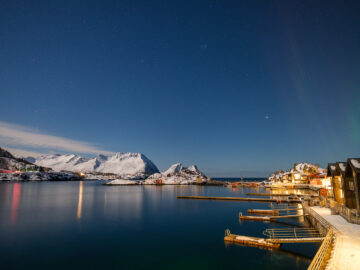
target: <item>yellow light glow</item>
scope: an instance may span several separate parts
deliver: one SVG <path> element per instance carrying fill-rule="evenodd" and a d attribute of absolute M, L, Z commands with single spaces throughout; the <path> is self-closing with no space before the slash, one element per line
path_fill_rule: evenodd
<path fill-rule="evenodd" d="M 81 219 L 82 213 L 82 206 L 83 190 L 83 183 L 81 180 L 79 183 L 79 198 L 78 202 L 77 217 L 79 219 Z"/>

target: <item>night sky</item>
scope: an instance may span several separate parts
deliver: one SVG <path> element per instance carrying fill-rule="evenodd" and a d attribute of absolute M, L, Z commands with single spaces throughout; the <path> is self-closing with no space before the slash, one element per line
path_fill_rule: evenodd
<path fill-rule="evenodd" d="M 47 134 L 83 142 L 104 151 L 145 153 L 162 170 L 179 161 L 185 165 L 196 164 L 209 176 L 266 176 L 278 168 L 288 169 L 296 162 L 307 161 L 326 166 L 328 162 L 342 161 L 349 157 L 360 157 L 360 1 L 103 1 L 0 1 L 0 120 L 2 125 L 11 125 L 39 134 Z M 40 152 L 55 151 L 47 147 L 16 141 L 0 134 L 0 145 Z"/>

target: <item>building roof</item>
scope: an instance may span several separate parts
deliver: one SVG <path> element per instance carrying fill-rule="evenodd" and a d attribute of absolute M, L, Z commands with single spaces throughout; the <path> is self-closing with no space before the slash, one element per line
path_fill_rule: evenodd
<path fill-rule="evenodd" d="M 348 161 L 348 163 L 351 167 L 356 173 L 360 173 L 360 158 L 349 158 Z"/>
<path fill-rule="evenodd" d="M 336 163 L 329 163 L 327 169 L 327 176 L 331 176 L 332 177 L 338 175 L 339 175 L 339 170 L 337 170 L 337 168 Z"/>
<path fill-rule="evenodd" d="M 339 169 L 339 174 L 337 175 L 342 175 L 340 176 L 345 177 L 346 168 L 347 164 L 347 162 L 336 162 L 336 167 L 338 171 Z"/>

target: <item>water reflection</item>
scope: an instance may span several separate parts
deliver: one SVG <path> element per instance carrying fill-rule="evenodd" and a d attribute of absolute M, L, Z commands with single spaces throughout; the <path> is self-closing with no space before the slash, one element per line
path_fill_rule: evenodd
<path fill-rule="evenodd" d="M 78 219 L 81 219 L 82 212 L 82 208 L 83 192 L 83 181 L 80 181 L 79 184 L 79 197 L 78 201 L 77 216 Z"/>
<path fill-rule="evenodd" d="M 102 201 L 103 203 L 102 210 L 106 219 L 115 219 L 119 222 L 123 223 L 127 223 L 131 222 L 135 220 L 140 220 L 142 216 L 143 202 L 144 198 L 146 195 L 143 190 L 141 186 L 116 186 L 112 187 L 104 187 L 106 190 L 102 196 Z"/>
<path fill-rule="evenodd" d="M 11 224 L 15 225 L 18 216 L 19 206 L 21 194 L 21 185 L 18 183 L 14 183 L 13 190 L 12 199 L 10 221 L 11 219 Z"/>
<path fill-rule="evenodd" d="M 267 228 L 275 226 L 287 227 L 287 225 L 268 223 L 244 222 L 239 226 L 237 216 L 239 211 L 245 212 L 249 209 L 260 207 L 266 209 L 270 208 L 270 204 L 179 200 L 175 196 L 184 195 L 215 196 L 244 196 L 251 190 L 246 188 L 235 190 L 222 187 L 186 186 L 104 186 L 100 181 L 83 181 L 85 182 L 10 183 L 0 183 L 0 252 L 4 269 L 99 269 L 116 269 L 121 268 L 139 270 L 145 268 L 144 261 L 150 266 L 146 269 L 158 269 L 160 253 L 163 269 L 171 269 L 174 263 L 181 260 L 184 269 L 198 261 L 199 269 L 209 269 L 212 264 L 217 269 L 234 269 L 239 260 L 252 269 L 264 269 L 262 265 L 258 267 L 256 263 L 260 255 L 268 268 L 280 270 L 291 269 L 302 270 L 308 265 L 308 261 L 296 254 L 292 257 L 278 253 L 268 257 L 269 251 L 254 248 L 234 246 L 224 249 L 223 230 L 229 228 L 241 234 L 262 237 L 262 232 Z M 314 254 L 313 250 L 299 246 L 289 250 L 298 251 L 302 254 Z M 71 260 L 59 260 L 59 257 L 70 258 L 73 253 L 78 255 Z M 89 256 L 89 250 L 96 251 L 96 256 Z M 18 260 L 17 254 L 21 254 L 23 260 Z M 298 224 L 298 218 L 291 221 Z M 138 259 L 140 253 L 144 260 Z M 176 238 L 176 246 L 172 240 Z"/>

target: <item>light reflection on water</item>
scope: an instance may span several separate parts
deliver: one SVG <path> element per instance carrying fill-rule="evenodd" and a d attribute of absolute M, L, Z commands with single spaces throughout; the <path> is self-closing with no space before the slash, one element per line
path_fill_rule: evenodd
<path fill-rule="evenodd" d="M 11 209 L 11 215 L 10 219 L 12 224 L 14 225 L 16 222 L 18 214 L 20 198 L 21 196 L 21 185 L 18 183 L 14 183 L 13 188 L 12 200 Z"/>
<path fill-rule="evenodd" d="M 316 245 L 311 244 L 287 246 L 280 252 L 233 245 L 226 245 L 223 241 L 224 230 L 228 228 L 235 233 L 262 237 L 263 230 L 268 227 L 289 226 L 281 224 L 254 222 L 238 222 L 238 211 L 244 212 L 248 209 L 268 209 L 270 204 L 244 202 L 196 201 L 175 199 L 179 195 L 227 196 L 244 196 L 249 192 L 266 192 L 260 188 L 246 188 L 234 189 L 219 187 L 189 186 L 103 186 L 101 182 L 91 181 L 86 182 L 0 183 L 0 252 L 4 269 L 90 269 L 232 269 L 238 266 L 241 260 L 244 269 L 305 269 L 311 261 L 305 256 L 312 257 L 316 251 Z M 299 225 L 298 221 L 290 220 L 294 224 Z"/>
<path fill-rule="evenodd" d="M 82 205 L 83 189 L 83 181 L 80 181 L 79 184 L 79 198 L 78 203 L 77 214 L 77 218 L 80 219 L 81 219 L 82 209 Z"/>

